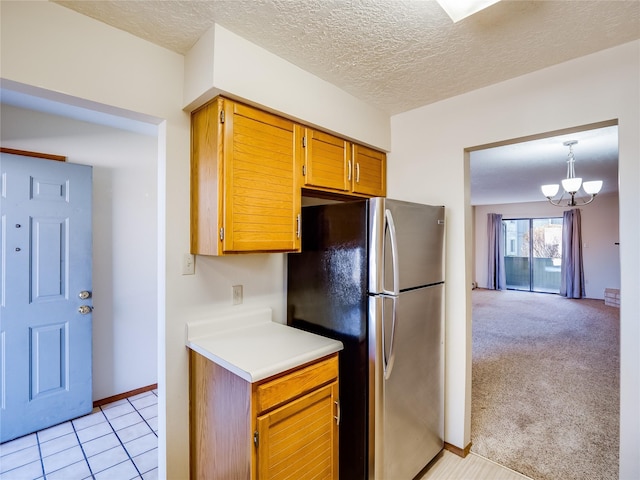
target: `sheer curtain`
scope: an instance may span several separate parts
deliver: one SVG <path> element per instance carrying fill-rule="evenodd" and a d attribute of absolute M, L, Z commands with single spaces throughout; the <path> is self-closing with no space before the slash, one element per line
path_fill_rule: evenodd
<path fill-rule="evenodd" d="M 506 281 L 503 240 L 502 214 L 488 214 L 488 285 L 487 289 L 502 290 L 506 289 Z"/>
<path fill-rule="evenodd" d="M 560 294 L 568 298 L 581 298 L 585 296 L 585 285 L 583 267 L 582 249 L 581 228 L 581 215 L 579 209 L 573 209 L 564 212 L 563 221 L 561 280 Z"/>

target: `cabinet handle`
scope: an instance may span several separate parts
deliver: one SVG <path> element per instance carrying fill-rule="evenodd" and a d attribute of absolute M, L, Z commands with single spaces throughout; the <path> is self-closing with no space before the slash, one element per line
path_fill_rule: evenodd
<path fill-rule="evenodd" d="M 352 176 L 352 165 L 350 160 L 346 163 L 348 163 L 348 181 L 351 182 Z"/>
<path fill-rule="evenodd" d="M 301 234 L 301 214 L 298 214 L 296 218 L 297 224 L 296 228 L 296 232 L 297 238 L 300 238 Z"/>
<path fill-rule="evenodd" d="M 340 405 L 338 401 L 335 401 L 337 416 L 334 416 L 334 420 L 335 419 L 338 426 L 339 426 L 340 422 L 341 414 Z"/>
<path fill-rule="evenodd" d="M 359 162 L 357 163 L 356 164 L 356 183 L 359 183 L 360 181 L 360 166 Z"/>

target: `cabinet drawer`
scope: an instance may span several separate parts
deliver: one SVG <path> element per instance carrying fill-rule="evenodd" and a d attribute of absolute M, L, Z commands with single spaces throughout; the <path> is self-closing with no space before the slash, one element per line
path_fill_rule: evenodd
<path fill-rule="evenodd" d="M 336 354 L 324 360 L 307 366 L 294 371 L 283 376 L 259 385 L 256 388 L 256 406 L 258 414 L 278 406 L 290 400 L 337 379 L 338 375 L 338 357 Z"/>

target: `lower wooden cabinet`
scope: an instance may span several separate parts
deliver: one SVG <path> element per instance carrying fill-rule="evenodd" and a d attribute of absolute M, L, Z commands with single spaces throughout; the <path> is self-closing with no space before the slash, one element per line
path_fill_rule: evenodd
<path fill-rule="evenodd" d="M 257 448 L 257 479 L 338 479 L 337 449 L 338 443 L 337 423 L 338 389 L 337 381 L 318 389 L 273 411 L 257 417 L 257 436 L 255 440 Z M 332 421 L 335 416 L 336 421 Z"/>
<path fill-rule="evenodd" d="M 195 352 L 190 350 L 190 455 L 192 479 L 284 480 L 319 479 L 338 479 L 338 431 L 339 415 L 338 358 L 335 354 L 256 383 L 250 383 Z"/>

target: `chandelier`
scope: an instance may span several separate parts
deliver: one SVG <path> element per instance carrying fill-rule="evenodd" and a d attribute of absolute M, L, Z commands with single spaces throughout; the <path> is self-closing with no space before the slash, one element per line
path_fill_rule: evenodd
<path fill-rule="evenodd" d="M 541 189 L 543 194 L 552 205 L 563 207 L 570 207 L 590 204 L 602 188 L 603 181 L 599 180 L 594 181 L 582 182 L 582 178 L 575 176 L 575 157 L 573 151 L 573 145 L 578 144 L 577 139 L 563 142 L 563 145 L 568 146 L 569 150 L 567 162 L 567 177 L 561 181 L 564 191 L 558 200 L 554 202 L 553 198 L 557 195 L 560 186 L 556 184 L 541 185 Z M 576 202 L 576 195 L 582 186 L 585 193 L 591 198 L 583 199 L 581 203 Z M 565 194 L 570 196 L 565 198 Z"/>

